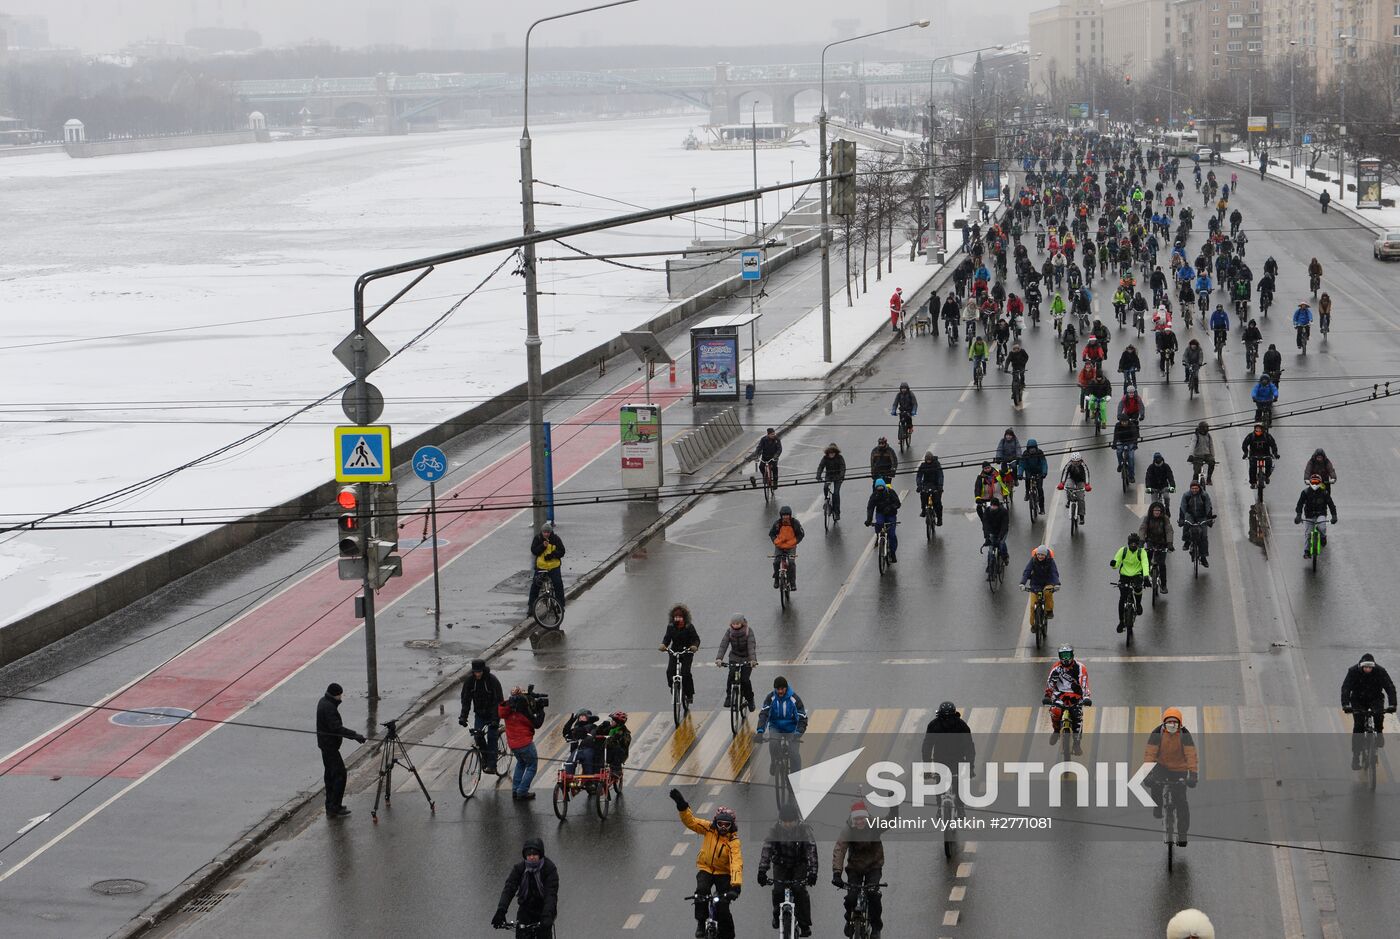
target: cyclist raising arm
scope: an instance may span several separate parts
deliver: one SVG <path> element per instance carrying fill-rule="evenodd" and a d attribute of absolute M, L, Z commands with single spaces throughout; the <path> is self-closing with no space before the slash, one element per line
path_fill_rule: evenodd
<path fill-rule="evenodd" d="M 722 935 L 734 936 L 733 920 L 728 906 L 741 894 L 743 867 L 741 843 L 737 831 L 737 817 L 733 809 L 720 805 L 710 821 L 696 819 L 688 802 L 678 789 L 672 788 L 669 794 L 678 811 L 682 825 L 703 838 L 696 862 L 697 869 L 694 913 L 697 926 L 695 936 L 700 939 L 705 936 L 705 923 L 708 913 L 708 900 L 712 886 L 717 888 L 724 902 L 717 905 L 717 915 Z"/>

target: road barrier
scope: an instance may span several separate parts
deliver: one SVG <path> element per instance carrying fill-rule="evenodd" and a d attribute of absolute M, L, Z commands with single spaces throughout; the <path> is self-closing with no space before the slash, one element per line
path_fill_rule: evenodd
<path fill-rule="evenodd" d="M 711 419 L 676 438 L 672 445 L 680 473 L 688 475 L 692 474 L 702 467 L 708 459 L 742 434 L 743 430 L 735 407 L 728 407 Z"/>

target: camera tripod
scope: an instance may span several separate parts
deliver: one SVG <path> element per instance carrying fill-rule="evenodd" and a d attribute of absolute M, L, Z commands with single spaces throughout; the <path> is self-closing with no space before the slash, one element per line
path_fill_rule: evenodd
<path fill-rule="evenodd" d="M 435 802 L 429 793 L 397 732 L 396 721 L 390 721 L 382 724 L 386 729 L 381 755 L 375 801 L 371 814 L 372 820 L 377 824 L 381 795 L 386 809 L 391 805 L 393 785 L 392 778 L 393 768 L 397 765 L 405 768 L 413 775 L 428 802 L 431 812 L 435 815 Z"/>

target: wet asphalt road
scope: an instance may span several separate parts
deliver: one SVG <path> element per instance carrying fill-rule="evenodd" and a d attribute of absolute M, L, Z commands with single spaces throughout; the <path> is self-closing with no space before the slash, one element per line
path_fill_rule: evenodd
<path fill-rule="evenodd" d="M 692 723 L 673 732 L 657 643 L 671 602 L 689 603 L 709 653 L 730 613 L 747 613 L 760 641 L 759 690 L 781 672 L 803 696 L 817 725 L 850 732 L 919 729 L 941 699 L 955 700 L 979 732 L 1044 722 L 1037 706 L 1049 662 L 1028 642 L 1024 595 L 1009 589 L 991 595 L 982 579 L 969 469 L 949 473 L 945 527 L 927 544 L 914 508 L 902 512 L 900 564 L 880 578 L 858 519 L 862 483 L 847 483 L 845 520 L 823 533 L 818 487 L 793 488 L 782 495 L 808 527 L 794 607 L 783 613 L 767 578 L 765 533 L 775 513 L 753 492 L 709 498 L 572 605 L 563 641 L 515 649 L 496 665 L 506 684 L 533 682 L 553 695 L 553 709 L 629 710 L 636 737 L 626 794 L 608 822 L 577 814 L 561 825 L 550 812 L 547 792 L 555 763 L 542 761 L 537 800 L 526 808 L 489 789 L 465 804 L 455 791 L 457 760 L 465 738 L 455 725 L 455 699 L 411 730 L 415 755 L 438 802 L 433 817 L 416 791 L 403 791 L 378 827 L 367 820 L 373 777 L 352 780 L 354 817 L 342 823 L 306 816 L 218 889 L 226 894 L 210 912 L 180 916 L 162 932 L 189 936 L 481 934 L 521 840 L 540 835 L 562 872 L 561 923 L 571 934 L 688 936 L 695 839 L 679 826 L 664 790 L 678 784 L 696 805 L 743 801 L 746 743 L 734 743 L 721 713 L 722 671 L 699 669 Z M 1374 468 L 1400 455 L 1389 400 L 1280 421 L 1275 431 L 1283 456 L 1267 497 L 1275 528 L 1266 555 L 1245 538 L 1246 485 L 1238 448 L 1244 429 L 1218 430 L 1212 567 L 1194 580 L 1174 554 L 1170 596 L 1141 619 L 1131 651 L 1113 631 L 1115 597 L 1107 562 L 1145 506 L 1139 492 L 1123 495 L 1105 451 L 1088 453 L 1094 484 L 1087 527 L 1071 540 L 1059 499 L 1033 528 L 1019 501 L 1009 540 L 1015 569 L 1043 539 L 1054 545 L 1064 581 L 1049 642 L 1071 641 L 1090 670 L 1100 726 L 1140 727 L 1168 704 L 1191 708 L 1196 731 L 1249 729 L 1265 733 L 1342 728 L 1335 695 L 1346 667 L 1369 650 L 1384 664 L 1400 661 L 1388 618 L 1386 546 L 1400 505 L 1394 478 Z M 950 864 L 936 845 L 904 840 L 887 843 L 886 936 L 1158 935 L 1173 911 L 1192 904 L 1208 911 L 1222 936 L 1388 936 L 1400 906 L 1392 891 L 1394 861 L 1212 840 L 1200 829 L 1171 874 L 1157 842 L 1093 842 L 1070 831 L 1057 841 L 975 840 Z M 1370 235 L 1335 213 L 1322 218 L 1306 196 L 1247 178 L 1237 201 L 1245 213 L 1254 268 L 1272 253 L 1283 267 L 1277 307 L 1263 331 L 1284 350 L 1283 413 L 1307 401 L 1355 394 L 1394 373 L 1400 315 L 1394 305 L 1400 273 L 1370 259 Z M 1007 380 L 994 374 L 980 394 L 968 389 L 965 354 L 924 338 L 883 356 L 854 398 L 787 435 L 783 471 L 807 474 L 830 439 L 857 465 L 878 434 L 893 431 L 887 405 L 900 380 L 910 381 L 920 396 L 914 452 L 932 449 L 947 463 L 984 458 L 1007 425 L 1052 451 L 1090 445 L 1051 329 L 1030 335 L 1030 383 L 1024 410 L 1012 413 Z M 1203 398 L 1191 402 L 1179 382 L 1162 387 L 1148 364 L 1141 384 L 1150 409 L 1146 433 L 1182 429 L 1183 437 L 1142 447 L 1141 461 L 1160 448 L 1184 481 L 1190 428 L 1198 421 L 1247 420 L 1250 382 L 1236 338 L 1223 371 L 1206 366 Z M 1299 558 L 1301 531 L 1288 524 L 1306 457 L 1324 446 L 1338 467 L 1341 520 L 1317 574 Z M 1333 334 L 1298 357 L 1286 322 L 1316 253 L 1335 304 Z M 765 933 L 768 902 L 753 880 L 762 831 L 745 829 L 746 892 L 735 908 L 741 936 Z M 839 935 L 839 895 L 819 885 L 813 903 L 818 935 Z M 1394 856 L 1395 844 L 1326 844 L 1330 849 Z M 830 843 L 821 844 L 822 885 L 829 879 Z"/>

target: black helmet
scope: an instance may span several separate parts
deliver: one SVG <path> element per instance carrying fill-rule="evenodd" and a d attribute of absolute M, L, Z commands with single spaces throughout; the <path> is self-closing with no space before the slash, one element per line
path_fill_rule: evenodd
<path fill-rule="evenodd" d="M 944 701 L 939 706 L 935 715 L 940 717 L 957 716 L 957 711 L 955 704 L 951 701 Z"/>
<path fill-rule="evenodd" d="M 1137 531 L 1133 531 L 1128 534 L 1127 543 L 1130 549 L 1137 549 L 1141 543 L 1141 537 Z"/>
<path fill-rule="evenodd" d="M 782 505 L 779 510 L 780 516 L 793 514 L 791 507 L 788 505 Z"/>

